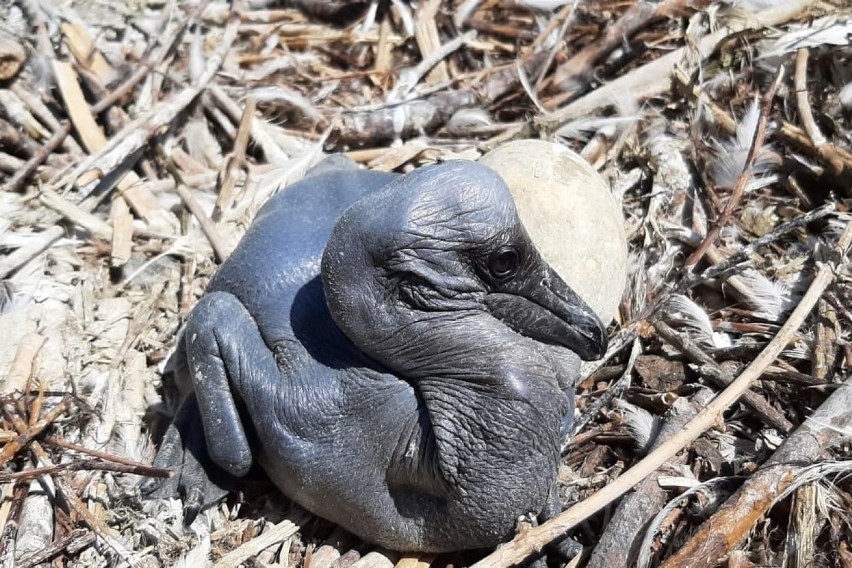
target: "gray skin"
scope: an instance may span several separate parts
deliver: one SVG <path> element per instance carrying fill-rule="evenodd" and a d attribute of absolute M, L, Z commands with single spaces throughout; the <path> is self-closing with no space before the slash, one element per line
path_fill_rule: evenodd
<path fill-rule="evenodd" d="M 493 546 L 511 536 L 519 516 L 552 514 L 562 420 L 573 413 L 573 385 L 580 359 L 600 358 L 606 347 L 605 329 L 593 312 L 539 256 L 518 218 L 509 190 L 496 172 L 473 162 L 449 162 L 398 175 L 357 170 L 349 161 L 334 157 L 266 204 L 233 254 L 221 267 L 189 317 L 176 354 L 175 380 L 184 402 L 162 445 L 154 464 L 175 469 L 179 474 L 155 489 L 156 495 L 180 494 L 194 512 L 221 496 L 223 480 L 244 476 L 256 462 L 292 500 L 366 540 L 394 550 L 439 552 Z"/>

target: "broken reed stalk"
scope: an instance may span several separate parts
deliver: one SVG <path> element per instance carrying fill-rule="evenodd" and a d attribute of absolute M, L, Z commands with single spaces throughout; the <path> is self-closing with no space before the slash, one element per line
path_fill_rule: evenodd
<path fill-rule="evenodd" d="M 667 490 L 660 486 L 659 479 L 663 473 L 658 470 L 642 481 L 632 493 L 620 502 L 608 523 L 585 568 L 626 568 L 634 565 L 638 545 L 648 524 L 667 502 Z M 711 389 L 702 388 L 690 399 L 679 397 L 665 416 L 663 425 L 652 447 L 657 447 L 667 440 L 678 435 L 685 424 L 692 420 L 713 396 Z M 670 461 L 671 470 L 686 462 L 687 453 L 683 453 Z"/>
<path fill-rule="evenodd" d="M 763 99 L 758 122 L 742 171 L 737 179 L 733 189 L 724 209 L 705 238 L 688 258 L 685 264 L 687 269 L 692 269 L 697 265 L 717 239 L 723 227 L 727 224 L 741 200 L 748 182 L 752 178 L 751 170 L 762 147 L 766 133 L 766 128 L 773 100 L 784 76 L 784 66 L 780 65 L 773 82 Z"/>
<path fill-rule="evenodd" d="M 701 60 L 709 57 L 723 41 L 733 35 L 746 30 L 755 30 L 780 25 L 796 17 L 816 4 L 818 0 L 788 0 L 770 8 L 750 14 L 748 19 L 732 20 L 724 27 L 701 38 L 696 44 L 679 48 L 605 84 L 552 113 L 535 119 L 543 131 L 551 133 L 557 130 L 573 119 L 594 114 L 611 105 L 623 93 L 628 92 L 638 100 L 646 99 L 668 92 L 671 87 L 670 77 L 675 69 L 687 56 L 690 51 L 696 51 Z"/>
<path fill-rule="evenodd" d="M 120 559 L 129 559 L 133 556 L 130 549 L 124 543 L 121 535 L 102 521 L 93 513 L 87 507 L 76 493 L 69 482 L 62 473 L 54 473 L 50 475 L 57 489 L 70 508 L 74 510 L 83 522 L 90 527 L 105 544 L 115 552 Z M 39 442 L 33 440 L 29 446 L 38 463 L 45 467 L 52 467 L 53 463 Z M 17 416 L 12 416 L 13 425 L 20 434 L 24 434 L 28 429 L 27 424 Z M 135 562 L 130 562 L 131 566 L 135 566 Z"/>
<path fill-rule="evenodd" d="M 801 477 L 803 466 L 817 462 L 827 448 L 846 438 L 852 421 L 852 415 L 848 412 L 852 399 L 852 379 L 847 379 L 778 449 L 760 469 L 750 477 L 745 482 L 710 518 L 706 520 L 682 547 L 662 564 L 662 568 L 708 568 L 718 565 L 727 554 L 748 536 L 753 526 Z"/>
<path fill-rule="evenodd" d="M 588 84 L 588 78 L 592 76 L 595 64 L 623 45 L 626 39 L 633 36 L 654 21 L 682 12 L 690 5 L 701 11 L 709 2 L 705 0 L 696 1 L 686 0 L 665 0 L 661 2 L 650 2 L 646 0 L 640 0 L 634 4 L 613 24 L 606 28 L 602 38 L 590 43 L 557 68 L 552 75 L 551 84 L 559 90 L 559 94 L 552 100 L 557 106 L 577 96 Z"/>
<path fill-rule="evenodd" d="M 57 540 L 50 546 L 42 550 L 40 550 L 21 560 L 18 568 L 32 568 L 44 564 L 57 555 L 67 552 L 73 554 L 88 546 L 94 542 L 96 537 L 94 533 L 86 529 L 78 528 Z"/>
<path fill-rule="evenodd" d="M 475 564 L 470 568 L 500 568 L 515 565 L 562 536 L 570 529 L 622 496 L 665 463 L 719 420 L 727 409 L 739 400 L 742 395 L 776 358 L 792 339 L 835 276 L 835 271 L 843 259 L 852 241 L 852 222 L 847 222 L 844 230 L 833 249 L 834 257 L 831 262 L 821 264 L 806 293 L 775 336 L 749 366 L 692 421 L 685 426 L 681 434 L 668 440 L 606 487 L 552 519 L 505 544 L 489 555 Z"/>

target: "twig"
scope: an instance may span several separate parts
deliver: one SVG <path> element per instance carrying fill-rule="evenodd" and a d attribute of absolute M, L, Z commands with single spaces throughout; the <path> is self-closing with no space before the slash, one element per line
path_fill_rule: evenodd
<path fill-rule="evenodd" d="M 71 486 L 62 474 L 53 474 L 51 477 L 67 503 L 80 517 L 117 555 L 119 562 L 131 563 L 129 559 L 133 556 L 129 548 L 122 542 L 120 534 L 105 524 L 93 514 L 76 494 Z M 30 447 L 40 463 L 48 467 L 54 465 L 42 447 L 38 442 L 33 441 Z M 18 417 L 13 415 L 12 420 L 16 429 L 20 433 L 26 432 L 28 426 Z"/>
<path fill-rule="evenodd" d="M 820 207 L 779 225 L 769 233 L 755 240 L 744 246 L 735 253 L 716 264 L 707 268 L 701 273 L 687 273 L 677 285 L 676 290 L 681 293 L 701 283 L 719 276 L 732 269 L 737 265 L 745 261 L 758 250 L 778 240 L 785 235 L 814 221 L 835 212 L 836 208 L 835 203 L 828 203 Z"/>
<path fill-rule="evenodd" d="M 4 258 L 0 260 L 0 280 L 4 279 L 17 270 L 44 252 L 64 235 L 65 229 L 61 226 L 55 225 L 39 233 L 38 237 L 33 239 L 26 244 Z"/>
<path fill-rule="evenodd" d="M 19 481 L 14 486 L 12 492 L 11 507 L 7 516 L 6 522 L 0 535 L 0 566 L 6 567 L 14 565 L 15 542 L 19 528 L 20 518 L 23 508 L 24 503 L 29 492 L 30 483 Z"/>
<path fill-rule="evenodd" d="M 261 150 L 267 162 L 279 166 L 287 165 L 289 158 L 274 139 L 269 123 L 257 116 L 252 116 L 250 132 L 252 138 Z M 213 84 L 209 89 L 208 93 L 212 102 L 226 114 L 234 124 L 240 124 L 244 112 L 228 95 L 221 86 Z"/>
<path fill-rule="evenodd" d="M 4 191 L 19 192 L 22 190 L 24 184 L 49 157 L 53 154 L 66 138 L 71 129 L 70 124 L 66 122 L 61 127 L 44 145 L 40 147 L 38 152 L 31 157 L 22 168 L 21 168 L 11 177 L 3 188 Z"/>
<path fill-rule="evenodd" d="M 173 176 L 176 182 L 175 189 L 189 212 L 197 219 L 205 235 L 208 239 L 219 262 L 223 262 L 228 256 L 230 251 L 219 234 L 218 230 L 215 224 L 206 214 L 198 202 L 184 183 L 182 175 L 176 166 L 168 156 L 165 150 L 162 146 L 158 146 L 158 150 L 162 159 L 171 175 Z"/>
<path fill-rule="evenodd" d="M 222 213 L 231 207 L 237 179 L 238 170 L 245 167 L 246 149 L 248 143 L 251 125 L 253 121 L 256 105 L 254 99 L 250 97 L 245 101 L 245 105 L 234 142 L 232 154 L 228 158 L 225 165 L 222 184 L 212 214 L 212 219 L 217 222 L 221 220 Z"/>
<path fill-rule="evenodd" d="M 809 101 L 807 87 L 807 65 L 809 52 L 807 48 L 800 48 L 797 52 L 795 68 L 794 84 L 797 104 L 802 124 L 812 144 L 817 150 L 826 143 L 826 139 L 819 129 L 815 122 Z"/>
<path fill-rule="evenodd" d="M 11 91 L 15 93 L 22 102 L 24 102 L 34 116 L 51 130 L 57 136 L 60 130 L 65 130 L 65 123 L 61 123 L 52 113 L 48 107 L 40 98 L 25 87 L 22 82 L 15 82 L 11 87 Z M 66 134 L 60 143 L 63 147 L 71 156 L 78 157 L 83 154 L 83 150 L 79 145 L 74 138 L 69 138 Z"/>
<path fill-rule="evenodd" d="M 586 568 L 625 568 L 633 565 L 636 553 L 636 544 L 641 538 L 648 521 L 665 505 L 667 494 L 658 481 L 664 470 L 658 470 L 642 481 L 632 493 L 620 502 L 592 554 Z M 670 412 L 666 416 L 658 437 L 654 442 L 653 447 L 657 447 L 667 440 L 678 435 L 685 424 L 695 417 L 699 410 L 705 406 L 713 394 L 711 390 L 705 388 L 696 393 L 693 400 L 689 401 L 685 398 L 679 398 Z M 668 472 L 686 461 L 688 453 L 684 452 L 673 458 L 667 465 Z"/>
<path fill-rule="evenodd" d="M 703 374 L 718 386 L 723 388 L 733 382 L 734 377 L 720 366 L 706 353 L 686 336 L 676 331 L 662 321 L 655 321 L 654 327 L 658 334 L 666 341 L 694 362 L 713 371 Z M 783 414 L 771 406 L 765 398 L 756 392 L 749 390 L 743 393 L 742 400 L 756 412 L 764 422 L 788 434 L 795 427 Z"/>
<path fill-rule="evenodd" d="M 71 400 L 70 395 L 66 395 L 57 405 L 32 427 L 28 427 L 22 432 L 19 431 L 19 436 L 14 440 L 6 444 L 0 451 L 0 468 L 13 459 L 19 450 L 28 444 L 61 415 L 65 413 L 69 408 Z"/>
<path fill-rule="evenodd" d="M 169 99 L 158 104 L 147 114 L 129 123 L 116 135 L 108 143 L 104 148 L 81 163 L 67 176 L 55 182 L 55 186 L 62 186 L 67 180 L 76 181 L 85 172 L 95 167 L 104 172 L 114 172 L 138 159 L 140 152 L 161 129 L 169 126 L 182 111 L 201 93 L 216 74 L 235 40 L 238 26 L 238 18 L 232 17 L 224 31 L 216 52 L 209 57 L 203 73 L 196 84 L 188 86 Z"/>
<path fill-rule="evenodd" d="M 848 223 L 833 250 L 835 260 L 821 265 L 808 290 L 777 334 L 751 364 L 692 421 L 684 427 L 681 435 L 667 441 L 606 487 L 542 525 L 529 530 L 526 534 L 500 547 L 496 551 L 475 564 L 472 568 L 497 568 L 511 566 L 523 560 L 559 537 L 592 514 L 600 510 L 624 494 L 690 443 L 720 419 L 725 410 L 735 403 L 750 386 L 777 357 L 794 336 L 824 291 L 834 279 L 836 270 L 852 241 L 852 223 Z"/>
<path fill-rule="evenodd" d="M 66 463 L 40 467 L 9 473 L 0 473 L 0 483 L 6 483 L 17 480 L 31 480 L 46 475 L 53 475 L 61 472 L 76 471 L 106 471 L 119 473 L 139 475 L 148 477 L 167 478 L 173 475 L 172 471 L 145 465 L 144 464 L 128 465 L 97 460 L 87 460 L 70 463 Z"/>
<path fill-rule="evenodd" d="M 56 436 L 45 436 L 40 443 L 85 454 L 104 461 L 124 465 L 130 467 L 144 467 L 149 469 L 151 473 L 144 475 L 150 475 L 156 477 L 170 477 L 172 472 L 169 470 L 158 468 L 137 462 L 124 457 L 107 452 L 96 450 L 77 444 Z"/>
<path fill-rule="evenodd" d="M 634 338 L 627 364 L 621 376 L 607 391 L 585 410 L 572 427 L 570 432 L 571 436 L 566 436 L 562 441 L 561 448 L 563 453 L 571 441 L 571 437 L 582 431 L 592 418 L 596 416 L 601 409 L 610 405 L 615 398 L 621 396 L 627 389 L 630 385 L 635 362 L 636 359 L 641 352 L 641 345 L 638 338 Z"/>
<path fill-rule="evenodd" d="M 94 235 L 107 240 L 112 238 L 113 231 L 109 224 L 98 216 L 93 214 L 89 211 L 67 200 L 51 190 L 45 188 L 40 191 L 39 199 L 43 204 L 61 215 L 73 224 L 78 225 Z"/>
<path fill-rule="evenodd" d="M 801 48 L 797 52 L 794 82 L 797 105 L 802 124 L 812 147 L 820 158 L 827 164 L 829 170 L 840 179 L 842 185 L 847 186 L 847 196 L 850 192 L 848 186 L 852 179 L 852 159 L 848 152 L 829 142 L 821 132 L 814 119 L 812 109 L 809 101 L 807 89 L 807 66 L 809 51 L 805 48 Z"/>
<path fill-rule="evenodd" d="M 339 143 L 358 146 L 375 145 L 392 141 L 400 137 L 404 139 L 431 132 L 442 126 L 460 109 L 487 105 L 508 93 L 520 83 L 516 64 L 511 64 L 494 70 L 487 79 L 477 80 L 470 86 L 447 92 L 441 92 L 425 99 L 407 100 L 395 106 L 383 105 L 378 109 L 355 112 L 342 112 L 339 118 Z M 527 73 L 538 68 L 547 57 L 546 53 L 538 53 L 527 58 L 521 63 Z"/>
<path fill-rule="evenodd" d="M 459 49 L 465 44 L 473 40 L 477 34 L 473 31 L 469 31 L 464 34 L 449 41 L 443 44 L 427 56 L 423 58 L 419 64 L 412 70 L 400 77 L 400 84 L 395 98 L 404 99 L 421 80 L 426 74 L 453 52 Z"/>
<path fill-rule="evenodd" d="M 759 120 L 742 171 L 738 177 L 724 209 L 718 219 L 699 246 L 687 259 L 685 264 L 687 269 L 691 269 L 700 262 L 710 246 L 714 244 L 724 226 L 728 223 L 740 201 L 747 185 L 752 176 L 751 170 L 762 147 L 766 133 L 766 128 L 773 100 L 784 76 L 784 65 L 778 67 L 774 81 L 765 95 L 762 102 Z"/>

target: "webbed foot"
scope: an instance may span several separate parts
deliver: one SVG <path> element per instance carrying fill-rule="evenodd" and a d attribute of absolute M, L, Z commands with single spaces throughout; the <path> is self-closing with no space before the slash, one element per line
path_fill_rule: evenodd
<path fill-rule="evenodd" d="M 171 478 L 165 479 L 148 478 L 140 483 L 140 491 L 149 497 L 162 499 L 179 498 L 184 502 L 184 522 L 189 526 L 203 509 L 215 504 L 225 497 L 234 483 L 235 478 L 214 464 L 208 453 L 197 400 L 194 394 L 190 394 L 184 401 L 164 436 L 159 450 L 154 461 L 154 466 L 172 470 L 174 474 Z"/>

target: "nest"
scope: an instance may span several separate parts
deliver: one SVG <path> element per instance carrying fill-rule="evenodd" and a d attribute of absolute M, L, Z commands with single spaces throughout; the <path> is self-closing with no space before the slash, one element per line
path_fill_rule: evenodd
<path fill-rule="evenodd" d="M 843 0 L 701 0 L 537 2 L 530 0 L 319 2 L 109 2 L 13 0 L 0 6 L 0 308 L 0 376 L 3 382 L 0 564 L 20 566 L 202 566 L 509 566 L 568 534 L 577 544 L 572 566 L 849 565 L 852 560 L 850 461 L 850 274 L 845 254 L 850 242 L 852 75 L 852 8 Z M 578 151 L 608 179 L 623 207 L 630 244 L 630 281 L 605 359 L 587 367 L 578 388 L 579 428 L 564 453 L 558 486 L 567 511 L 540 527 L 519 526 L 518 537 L 495 552 L 417 557 L 379 551 L 292 505 L 263 480 L 183 527 L 180 502 L 146 502 L 136 488 L 141 477 L 168 475 L 149 465 L 168 405 L 161 403 L 161 371 L 184 319 L 261 204 L 330 152 L 343 152 L 372 169 L 403 171 L 437 160 L 477 156 L 507 140 L 534 137 L 557 141 Z"/>

